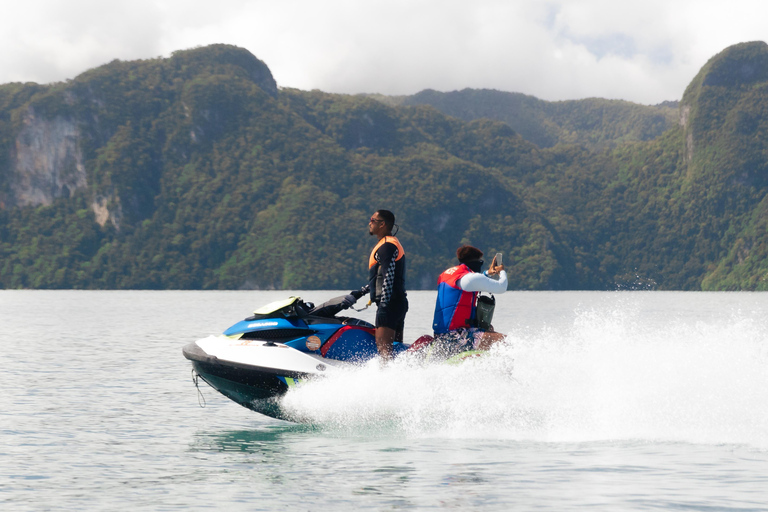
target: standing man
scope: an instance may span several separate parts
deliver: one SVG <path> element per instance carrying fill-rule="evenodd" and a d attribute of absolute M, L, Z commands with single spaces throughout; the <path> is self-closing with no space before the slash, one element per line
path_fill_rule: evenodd
<path fill-rule="evenodd" d="M 378 238 L 378 242 L 374 247 L 369 258 L 369 272 L 370 300 L 378 305 L 375 324 L 376 330 L 376 344 L 380 357 L 391 360 L 394 341 L 402 341 L 403 337 L 404 320 L 408 309 L 408 303 L 405 285 L 406 262 L 404 249 L 396 237 L 392 235 L 392 229 L 395 224 L 395 215 L 389 210 L 377 210 L 369 219 L 369 234 Z"/>

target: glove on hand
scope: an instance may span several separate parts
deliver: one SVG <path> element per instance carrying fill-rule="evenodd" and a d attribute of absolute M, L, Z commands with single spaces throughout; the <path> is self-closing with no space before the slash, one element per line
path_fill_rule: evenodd
<path fill-rule="evenodd" d="M 362 288 L 358 290 L 354 290 L 350 292 L 350 295 L 354 297 L 356 301 L 358 299 L 369 292 L 369 288 L 367 285 Z"/>
<path fill-rule="evenodd" d="M 354 305 L 359 297 L 357 297 L 352 293 L 347 295 L 346 295 L 342 301 L 341 305 L 342 305 L 343 309 L 347 309 Z"/>

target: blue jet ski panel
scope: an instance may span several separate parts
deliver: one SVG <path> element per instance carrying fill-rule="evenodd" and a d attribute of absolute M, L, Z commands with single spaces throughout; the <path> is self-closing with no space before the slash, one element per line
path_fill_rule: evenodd
<path fill-rule="evenodd" d="M 230 337 L 238 337 L 244 340 L 252 339 L 278 343 L 302 352 L 314 353 L 323 357 L 343 361 L 365 361 L 378 355 L 375 339 L 375 330 L 373 325 L 360 319 L 334 316 L 339 312 L 349 307 L 352 302 L 345 302 L 343 296 L 331 300 L 316 307 L 311 303 L 306 303 L 298 297 L 291 297 L 286 300 L 274 302 L 254 311 L 254 315 L 229 327 L 223 334 Z M 408 347 L 398 341 L 393 347 L 395 352 L 401 352 Z"/>

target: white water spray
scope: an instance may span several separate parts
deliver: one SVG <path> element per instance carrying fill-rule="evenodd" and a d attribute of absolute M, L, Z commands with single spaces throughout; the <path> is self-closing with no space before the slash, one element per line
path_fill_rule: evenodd
<path fill-rule="evenodd" d="M 307 422 L 348 430 L 394 429 L 413 436 L 497 438 L 559 442 L 614 440 L 664 441 L 716 444 L 733 443 L 768 449 L 768 323 L 756 314 L 730 313 L 710 318 L 667 315 L 653 321 L 635 304 L 616 303 L 604 308 L 576 308 L 572 322 L 551 327 L 510 329 L 507 343 L 496 348 L 486 357 L 468 360 L 459 366 L 437 365 L 420 366 L 408 361 L 397 361 L 383 368 L 377 362 L 292 390 L 282 401 L 285 408 Z"/>

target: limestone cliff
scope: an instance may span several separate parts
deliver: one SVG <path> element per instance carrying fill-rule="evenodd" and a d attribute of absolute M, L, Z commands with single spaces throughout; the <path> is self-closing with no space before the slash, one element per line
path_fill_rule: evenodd
<path fill-rule="evenodd" d="M 8 198 L 9 206 L 48 205 L 56 198 L 70 196 L 75 190 L 86 187 L 87 181 L 82 152 L 79 146 L 80 131 L 76 123 L 71 119 L 59 116 L 49 119 L 36 115 L 34 108 L 29 107 L 23 117 L 22 128 L 15 141 L 13 155 L 13 164 L 9 181 L 10 197 Z"/>
<path fill-rule="evenodd" d="M 175 52 L 171 58 L 126 62 L 117 60 L 85 72 L 69 82 L 49 85 L 27 84 L 0 85 L 0 209 L 50 205 L 58 198 L 67 198 L 80 190 L 90 205 L 96 220 L 102 226 L 109 222 L 118 227 L 121 222 L 138 222 L 152 215 L 163 167 L 160 156 L 168 137 L 174 137 L 177 130 L 191 133 L 197 146 L 208 144 L 238 127 L 250 114 L 245 98 L 255 89 L 263 94 L 262 101 L 272 102 L 278 94 L 277 86 L 267 66 L 246 50 L 228 45 L 210 46 Z M 185 148 L 184 141 L 171 144 L 183 159 L 198 148 Z"/>

